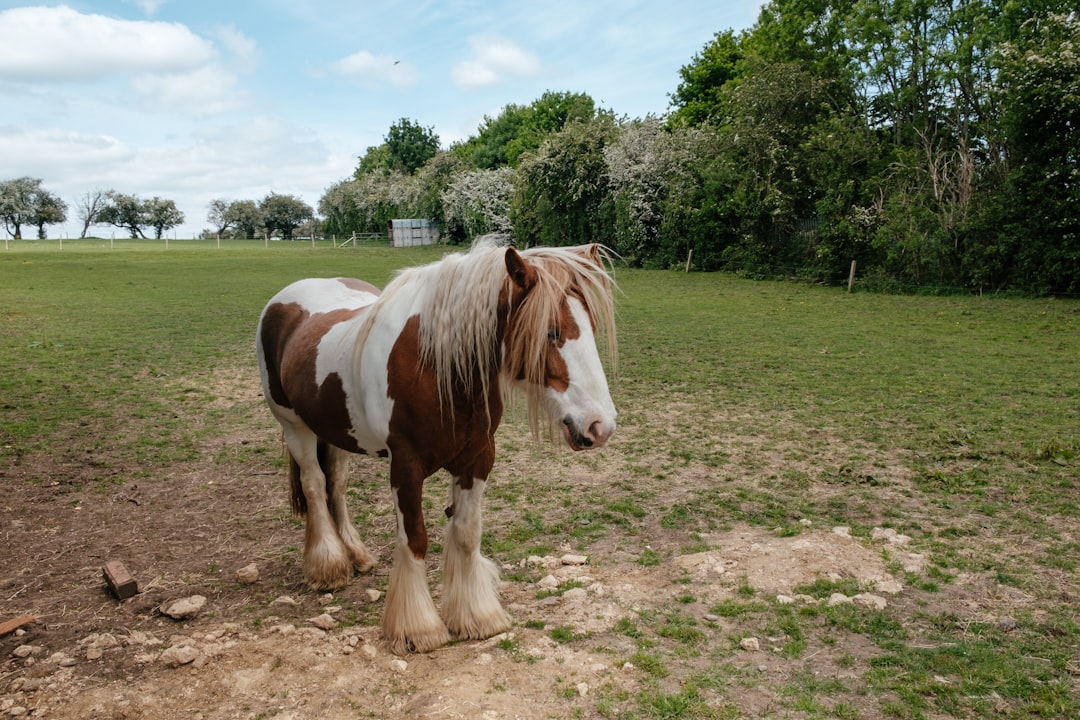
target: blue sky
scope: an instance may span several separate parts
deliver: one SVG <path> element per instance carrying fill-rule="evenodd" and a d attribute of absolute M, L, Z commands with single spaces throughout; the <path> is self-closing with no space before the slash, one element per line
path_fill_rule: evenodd
<path fill-rule="evenodd" d="M 173 199 L 187 217 L 175 236 L 191 237 L 206 227 L 207 203 L 215 198 L 260 200 L 270 192 L 297 194 L 314 207 L 327 187 L 349 175 L 368 146 L 379 145 L 391 124 L 404 117 L 434 128 L 444 146 L 475 134 L 485 115 L 495 117 L 506 104 L 529 104 L 548 90 L 587 93 L 602 107 L 629 118 L 664 114 L 680 71 L 720 30 L 748 28 L 756 21 L 761 1 L 657 0 L 433 1 L 216 0 L 122 0 L 42 5 L 0 1 L 0 180 L 30 175 L 70 203 L 68 223 L 49 229 L 52 236 L 79 234 L 74 201 L 94 188 Z"/>

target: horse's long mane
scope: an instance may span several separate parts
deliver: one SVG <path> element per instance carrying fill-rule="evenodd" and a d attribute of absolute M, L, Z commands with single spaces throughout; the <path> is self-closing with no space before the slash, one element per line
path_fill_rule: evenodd
<path fill-rule="evenodd" d="M 420 362 L 434 368 L 443 405 L 447 407 L 454 387 L 468 394 L 479 392 L 485 400 L 491 391 L 488 368 L 500 368 L 500 390 L 508 397 L 517 368 L 524 370 L 529 421 L 535 433 L 546 414 L 542 412 L 544 357 L 549 343 L 548 332 L 555 320 L 563 297 L 569 292 L 580 299 L 596 327 L 597 340 L 605 340 L 612 367 L 615 360 L 613 282 L 609 273 L 611 254 L 596 245 L 588 252 L 566 248 L 531 248 L 519 253 L 537 272 L 537 281 L 520 306 L 509 310 L 516 315 L 516 332 L 499 343 L 499 299 L 510 281 L 505 262 L 506 248 L 487 238 L 479 238 L 468 252 L 451 254 L 432 264 L 401 270 L 383 292 L 380 303 L 401 292 L 409 294 L 420 318 Z"/>
<path fill-rule="evenodd" d="M 606 344 L 609 368 L 615 369 L 617 350 L 614 319 L 613 282 L 609 271 L 612 255 L 598 244 L 584 248 L 537 247 L 523 251 L 521 255 L 537 269 L 537 282 L 520 306 L 514 310 L 517 315 L 513 333 L 504 340 L 505 354 L 502 365 L 504 394 L 512 389 L 514 377 L 523 376 L 527 407 L 527 416 L 534 436 L 539 434 L 541 425 L 548 421 L 548 414 L 543 410 L 545 358 L 550 346 L 548 333 L 556 319 L 563 298 L 569 293 L 580 300 L 594 325 L 598 346 Z"/>

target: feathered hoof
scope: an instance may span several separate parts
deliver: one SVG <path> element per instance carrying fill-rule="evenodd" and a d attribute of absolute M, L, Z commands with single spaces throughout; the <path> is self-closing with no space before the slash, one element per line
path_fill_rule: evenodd
<path fill-rule="evenodd" d="M 348 552 L 351 559 L 353 569 L 358 573 L 365 573 L 371 570 L 377 562 L 377 558 L 363 547 L 347 547 Z"/>
<path fill-rule="evenodd" d="M 512 628 L 512 621 L 510 615 L 500 606 L 479 616 L 474 616 L 467 618 L 460 618 L 456 621 L 447 618 L 446 621 L 449 631 L 454 638 L 461 640 L 483 640 L 508 631 Z"/>
<path fill-rule="evenodd" d="M 444 625 L 440 624 L 436 627 L 413 633 L 409 633 L 392 636 L 384 631 L 384 635 L 389 645 L 390 651 L 396 655 L 406 655 L 412 653 L 422 653 L 432 651 L 444 646 L 450 642 L 451 637 Z"/>
<path fill-rule="evenodd" d="M 343 553 L 331 555 L 323 554 L 315 554 L 311 557 L 305 559 L 304 568 L 305 579 L 310 588 L 316 591 L 338 590 L 347 586 L 354 572 L 353 565 L 350 559 Z"/>

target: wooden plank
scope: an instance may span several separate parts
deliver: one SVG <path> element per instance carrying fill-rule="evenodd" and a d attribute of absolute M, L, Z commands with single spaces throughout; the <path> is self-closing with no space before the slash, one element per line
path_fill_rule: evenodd
<path fill-rule="evenodd" d="M 36 622 L 36 617 L 31 615 L 22 615 L 0 623 L 0 636 L 7 635 L 24 626 Z"/>

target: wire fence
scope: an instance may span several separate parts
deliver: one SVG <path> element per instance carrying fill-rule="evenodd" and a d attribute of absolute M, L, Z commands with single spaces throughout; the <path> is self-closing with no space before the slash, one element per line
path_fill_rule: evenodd
<path fill-rule="evenodd" d="M 390 248 L 389 236 L 378 233 L 357 233 L 346 237 L 298 238 L 290 240 L 271 238 L 240 239 L 232 238 L 197 238 L 189 239 L 164 237 L 160 239 L 100 237 L 77 238 L 21 239 L 4 238 L 3 249 L 6 253 L 84 251 L 172 251 L 270 249 L 297 249 L 339 251 L 367 248 Z M 981 295 L 1003 297 L 1031 297 L 1031 293 L 1008 290 L 994 290 L 917 281 L 884 275 L 871 269 L 868 273 L 860 267 L 851 279 L 850 289 L 856 291 L 905 295 Z M 758 280 L 786 281 L 849 288 L 849 278 L 824 280 L 818 272 L 803 267 L 774 264 L 740 263 L 726 265 L 717 272 Z M 1065 299 L 1080 299 L 1080 294 L 1068 292 L 1051 292 L 1044 295 Z"/>
<path fill-rule="evenodd" d="M 348 237 L 340 238 L 336 236 L 299 238 L 284 240 L 277 238 L 190 238 L 164 237 L 160 239 L 142 238 L 91 237 L 74 239 L 67 238 L 31 239 L 19 239 L 5 238 L 3 248 L 7 252 L 33 251 L 96 250 L 189 250 L 288 247 L 306 247 L 312 249 L 351 249 L 389 246 L 388 235 L 375 233 L 357 233 Z"/>

